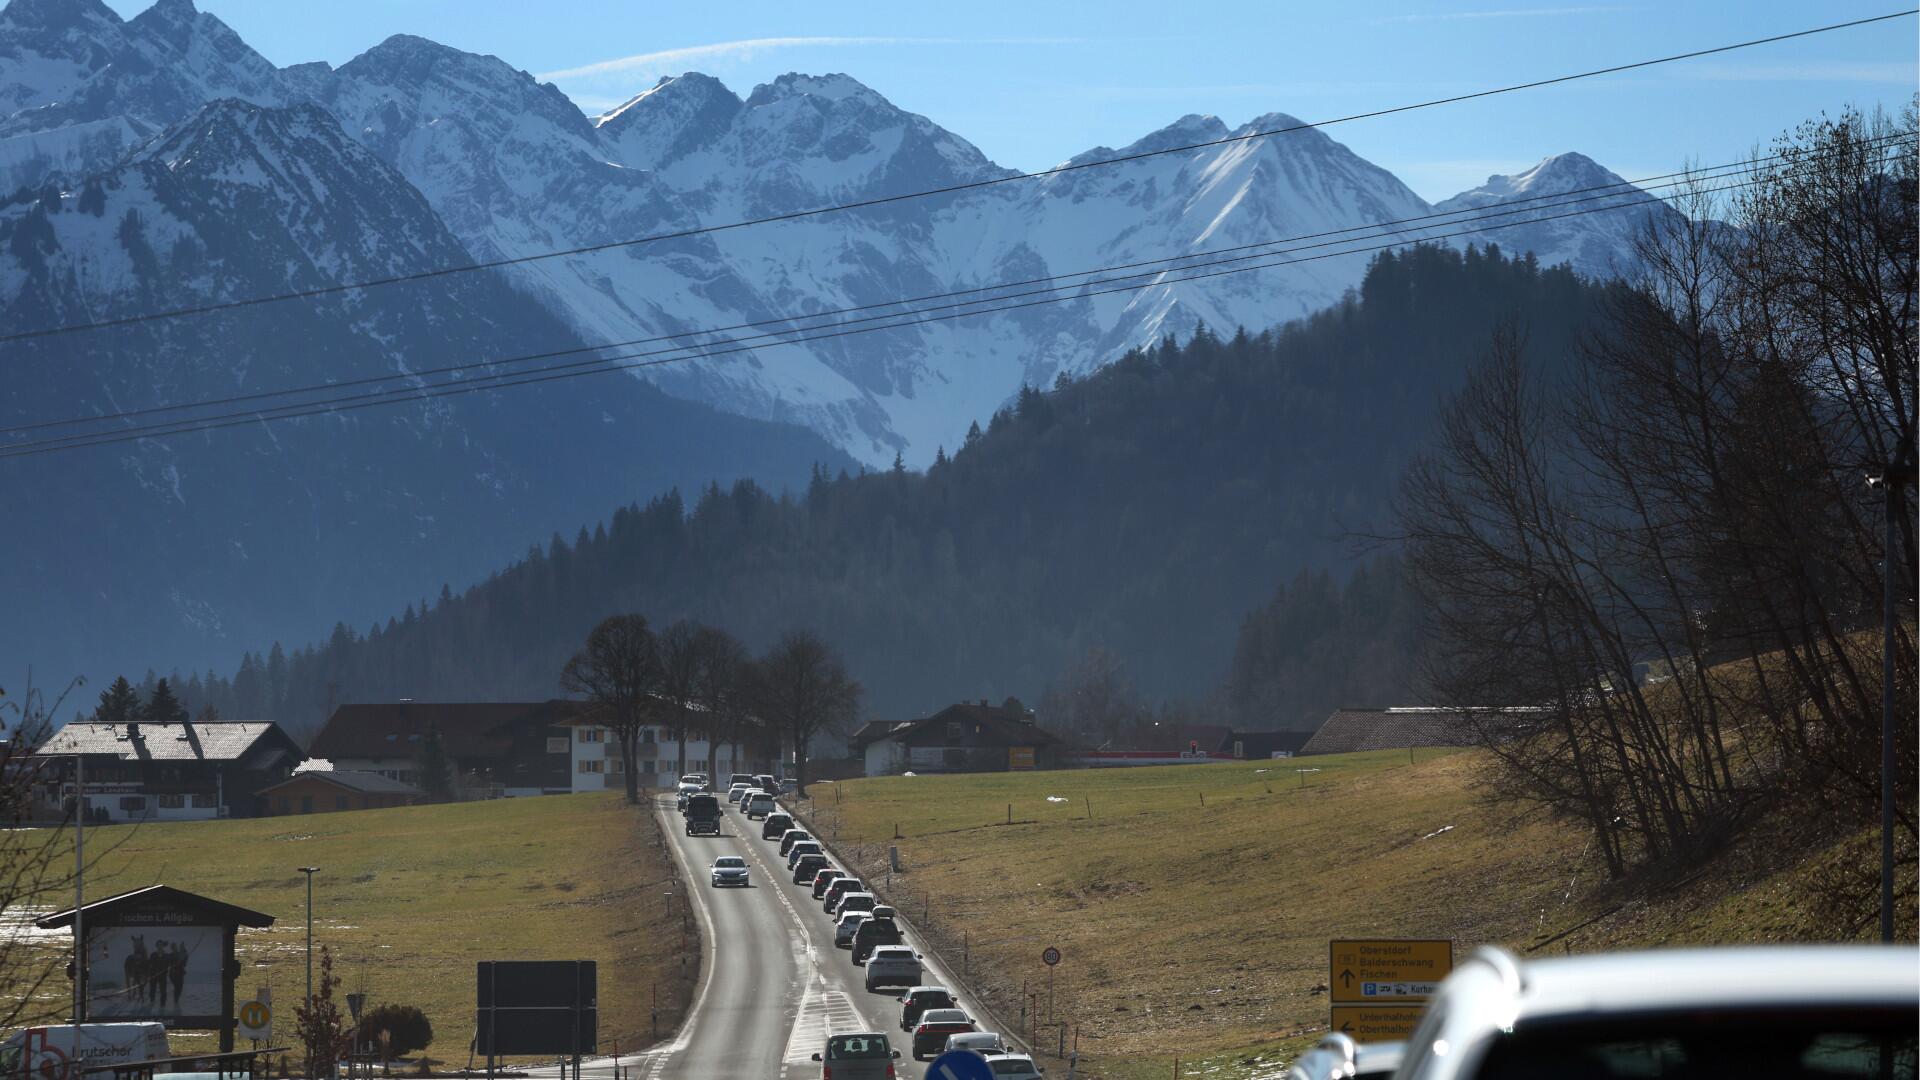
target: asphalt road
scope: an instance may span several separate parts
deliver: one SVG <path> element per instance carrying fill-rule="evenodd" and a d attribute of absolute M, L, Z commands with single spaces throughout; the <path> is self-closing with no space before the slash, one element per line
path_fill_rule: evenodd
<path fill-rule="evenodd" d="M 793 885 L 775 841 L 760 840 L 759 825 L 730 807 L 724 811 L 721 837 L 686 837 L 680 816 L 667 801 L 659 806 L 664 830 L 682 863 L 711 956 L 686 1024 L 671 1043 L 646 1054 L 622 1059 L 634 1080 L 697 1076 L 803 1079 L 819 1076 L 819 1064 L 811 1060 L 829 1031 L 868 1030 L 885 1032 L 902 1053 L 896 1067 L 901 1078 L 923 1078 L 925 1064 L 912 1061 L 893 991 L 868 992 L 848 953 L 833 946 L 831 922 L 805 887 Z M 712 860 L 730 853 L 748 858 L 752 887 L 715 890 L 709 885 Z M 950 975 L 927 957 L 925 982 L 955 986 Z M 919 947 L 910 929 L 907 943 Z"/>

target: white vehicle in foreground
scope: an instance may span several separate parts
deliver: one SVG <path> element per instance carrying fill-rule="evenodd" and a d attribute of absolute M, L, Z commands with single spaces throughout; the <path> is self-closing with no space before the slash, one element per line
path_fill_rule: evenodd
<path fill-rule="evenodd" d="M 969 1051 L 983 1055 L 1004 1054 L 1011 1052 L 999 1033 L 987 1031 L 975 1031 L 950 1035 L 946 1041 L 944 1052 L 960 1050 Z"/>
<path fill-rule="evenodd" d="M 1743 1080 L 1747 1078 L 1829 1080 L 1914 1080 L 1920 997 L 1920 956 L 1912 947 L 1790 946 L 1633 952 L 1522 961 L 1501 949 L 1481 948 L 1442 982 L 1406 1047 L 1397 1080 L 1500 1080 L 1523 1077 L 1557 1077 L 1578 1080 Z"/>
<path fill-rule="evenodd" d="M 875 948 L 867 959 L 865 975 L 865 988 L 870 992 L 885 986 L 912 987 L 920 983 L 924 975 L 920 955 L 909 946 L 899 945 L 885 945 Z"/>
<path fill-rule="evenodd" d="M 1037 1065 L 1030 1056 L 1022 1054 L 1007 1053 L 1003 1054 L 986 1054 L 985 1060 L 997 1080 L 1038 1080 L 1045 1071 L 1043 1067 Z"/>

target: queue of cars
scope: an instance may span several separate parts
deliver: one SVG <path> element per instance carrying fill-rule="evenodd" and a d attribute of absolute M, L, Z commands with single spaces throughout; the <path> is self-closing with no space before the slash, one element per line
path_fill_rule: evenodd
<path fill-rule="evenodd" d="M 760 821 L 758 833 L 784 861 L 795 885 L 805 886 L 833 921 L 835 947 L 847 948 L 855 965 L 862 968 L 867 991 L 898 990 L 901 1030 L 908 1033 L 911 1051 L 916 1061 L 959 1049 L 982 1055 L 995 1075 L 1010 1080 L 1036 1080 L 1045 1071 L 1027 1055 L 1012 1052 L 998 1033 L 980 1030 L 948 988 L 926 984 L 922 958 L 905 940 L 893 908 L 886 905 L 851 872 L 832 865 L 822 843 L 776 806 L 775 795 L 781 785 L 768 775 L 748 778 L 735 774 L 724 796 L 749 821 Z M 822 1075 L 839 1080 L 892 1077 L 898 1053 L 883 1032 L 831 1033 L 822 1052 L 812 1056 L 822 1063 Z M 749 884 L 747 860 L 739 856 L 720 856 L 711 866 L 714 888 Z M 685 777 L 679 799 L 683 812 L 701 795 L 719 803 L 704 775 Z"/>

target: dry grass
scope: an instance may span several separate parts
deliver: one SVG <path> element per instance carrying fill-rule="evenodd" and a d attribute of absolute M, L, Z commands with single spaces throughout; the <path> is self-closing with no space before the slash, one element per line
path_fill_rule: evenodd
<path fill-rule="evenodd" d="M 1405 750 L 1335 757 L 1131 770 L 873 779 L 816 788 L 815 820 L 908 915 L 929 927 L 944 954 L 967 964 L 989 1005 L 1008 1023 L 1019 1023 L 1023 994 L 1045 993 L 1041 949 L 1055 944 L 1067 957 L 1056 972 L 1055 1012 L 1078 1028 L 1084 1074 L 1109 1077 L 1166 1076 L 1177 1048 L 1186 1076 L 1264 1076 L 1325 1029 L 1327 940 L 1345 936 L 1452 938 L 1459 954 L 1482 942 L 1553 951 L 1676 942 L 1827 938 L 1804 914 L 1777 916 L 1774 930 L 1759 933 L 1753 905 L 1804 896 L 1803 883 L 1756 860 L 1747 873 L 1697 877 L 1676 891 L 1656 884 L 1643 896 L 1609 884 L 1579 829 L 1488 805 L 1476 796 L 1480 754 L 1424 751 L 1414 764 Z M 897 843 L 905 869 L 888 880 L 885 851 Z"/>
<path fill-rule="evenodd" d="M 654 817 L 609 793 L 273 818 L 90 829 L 88 850 L 109 851 L 88 875 L 90 897 L 162 882 L 274 915 L 272 928 L 241 931 L 239 998 L 250 998 L 257 986 L 271 986 L 277 1006 L 276 1034 L 283 1043 L 291 1038 L 291 1010 L 305 986 L 305 883 L 296 866 L 321 866 L 314 880 L 314 945 L 332 948 L 344 991 L 365 990 L 371 1003 L 404 1002 L 425 1009 L 436 1032 L 429 1056 L 464 1065 L 473 1028 L 475 961 L 483 959 L 598 959 L 601 1045 L 631 1047 L 648 1036 L 651 986 L 660 984 L 662 1032 L 676 1025 L 697 965 L 690 962 L 682 977 L 681 914 L 667 915 L 661 891 L 669 887 Z M 180 1033 L 175 1048 L 210 1047 L 213 1037 Z M 49 988 L 55 997 L 68 992 L 68 980 L 57 977 Z"/>

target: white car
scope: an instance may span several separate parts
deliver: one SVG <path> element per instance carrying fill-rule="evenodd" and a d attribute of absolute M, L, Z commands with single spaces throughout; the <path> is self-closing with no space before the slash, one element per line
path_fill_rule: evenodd
<path fill-rule="evenodd" d="M 763 819 L 776 810 L 775 797 L 763 791 L 751 791 L 742 798 L 741 804 L 748 819 Z"/>
<path fill-rule="evenodd" d="M 969 1051 L 983 1055 L 1004 1054 L 1010 1052 L 999 1033 L 987 1031 L 973 1031 L 953 1034 L 947 1038 L 944 1051 L 949 1052 L 960 1050 Z"/>
<path fill-rule="evenodd" d="M 721 856 L 714 861 L 710 869 L 712 887 L 716 888 L 732 886 L 745 887 L 750 885 L 748 865 L 745 859 L 739 856 Z"/>
<path fill-rule="evenodd" d="M 1480 948 L 1441 983 L 1407 1045 L 1398 1080 L 1476 1080 L 1487 1077 L 1630 1077 L 1640 1080 L 1686 1077 L 1850 1078 L 1913 1077 L 1920 994 L 1920 965 L 1911 946 L 1784 946 L 1630 952 L 1522 961 L 1501 949 Z"/>
<path fill-rule="evenodd" d="M 985 1054 L 985 1060 L 997 1080 L 1038 1080 L 1045 1070 L 1034 1062 L 1032 1058 L 1023 1054 L 1007 1053 Z M 950 1043 L 959 1035 L 949 1038 Z"/>
<path fill-rule="evenodd" d="M 836 924 L 835 937 L 835 947 L 851 948 L 851 943 L 860 923 L 866 921 L 871 915 L 866 911 L 853 911 L 842 915 Z"/>
<path fill-rule="evenodd" d="M 731 804 L 738 804 L 746 793 L 751 790 L 751 785 L 735 783 L 727 791 L 727 801 Z"/>
<path fill-rule="evenodd" d="M 871 992 L 885 986 L 917 986 L 923 977 L 921 958 L 912 948 L 902 945 L 884 945 L 875 948 L 867 959 L 865 975 L 865 989 Z"/>

